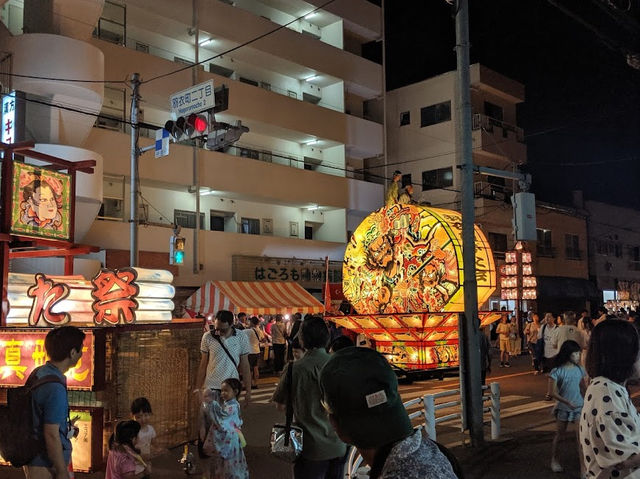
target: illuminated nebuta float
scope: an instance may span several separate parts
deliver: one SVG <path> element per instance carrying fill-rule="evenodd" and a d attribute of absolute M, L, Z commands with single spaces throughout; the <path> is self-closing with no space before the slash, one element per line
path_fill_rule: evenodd
<path fill-rule="evenodd" d="M 462 248 L 462 215 L 456 211 L 413 205 L 392 205 L 372 213 L 358 226 L 346 248 L 343 269 L 343 292 L 358 314 L 330 317 L 336 324 L 375 340 L 377 350 L 386 355 L 393 364 L 404 369 L 417 370 L 457 367 L 458 363 L 458 315 L 464 312 L 464 278 Z M 482 231 L 475 226 L 475 255 L 479 310 L 496 288 L 496 274 L 492 252 Z M 479 312 L 483 326 L 495 321 L 500 317 L 497 313 Z"/>

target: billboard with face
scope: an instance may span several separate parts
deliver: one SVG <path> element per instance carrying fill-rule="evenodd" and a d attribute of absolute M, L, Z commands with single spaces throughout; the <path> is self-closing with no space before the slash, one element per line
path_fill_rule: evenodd
<path fill-rule="evenodd" d="M 71 180 L 69 175 L 14 161 L 11 232 L 15 234 L 65 240 L 70 239 L 70 227 L 71 201 L 70 194 Z"/>

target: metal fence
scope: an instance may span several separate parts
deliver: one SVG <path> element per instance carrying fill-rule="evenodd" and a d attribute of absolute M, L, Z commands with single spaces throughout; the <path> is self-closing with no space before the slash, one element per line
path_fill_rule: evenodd
<path fill-rule="evenodd" d="M 462 432 L 462 415 L 460 395 L 460 389 L 455 389 L 422 396 L 403 403 L 407 410 L 421 404 L 421 409 L 408 414 L 412 421 L 424 419 L 417 427 L 424 430 L 431 440 L 436 441 L 436 425 L 454 421 L 460 421 L 460 427 Z M 486 422 L 491 424 L 491 440 L 497 440 L 500 435 L 500 390 L 499 383 L 493 382 L 487 386 L 483 386 L 483 412 L 488 415 Z M 344 479 L 363 479 L 368 478 L 368 467 L 363 467 L 363 459 L 353 445 L 348 452 L 344 472 Z"/>

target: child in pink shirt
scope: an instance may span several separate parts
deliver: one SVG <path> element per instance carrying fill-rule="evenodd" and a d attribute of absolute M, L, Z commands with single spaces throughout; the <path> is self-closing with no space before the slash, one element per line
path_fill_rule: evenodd
<path fill-rule="evenodd" d="M 131 420 L 118 423 L 115 432 L 111 437 L 109 441 L 109 452 L 106 469 L 105 479 L 141 479 L 150 474 L 150 466 L 146 464 L 140 455 L 140 452 L 136 445 L 141 426 L 138 422 Z"/>

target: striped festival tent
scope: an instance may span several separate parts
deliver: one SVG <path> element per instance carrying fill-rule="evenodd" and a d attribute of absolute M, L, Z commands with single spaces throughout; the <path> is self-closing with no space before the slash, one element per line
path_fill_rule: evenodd
<path fill-rule="evenodd" d="M 215 314 L 220 309 L 230 310 L 235 313 L 244 312 L 249 315 L 268 314 L 292 314 L 296 312 L 306 313 L 322 313 L 324 309 L 323 305 L 300 285 L 294 282 L 254 282 L 232 281 L 209 281 L 185 301 L 185 308 L 203 315 Z"/>

